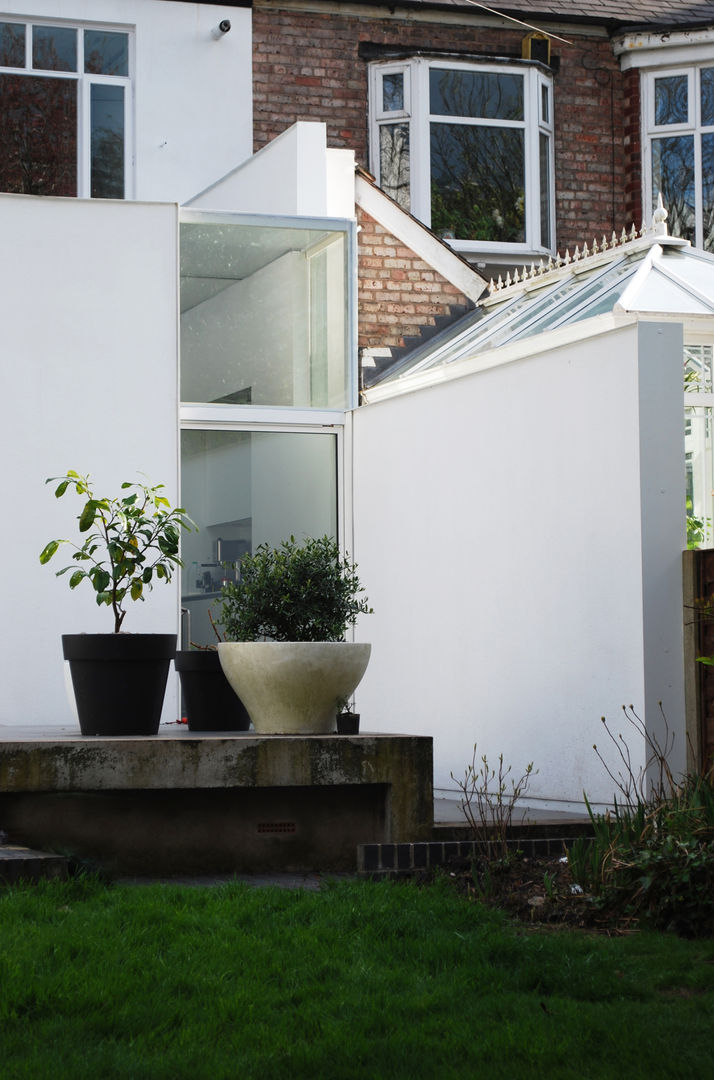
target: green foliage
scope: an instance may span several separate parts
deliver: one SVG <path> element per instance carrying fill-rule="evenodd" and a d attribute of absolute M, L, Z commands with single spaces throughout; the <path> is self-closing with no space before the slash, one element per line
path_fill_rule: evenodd
<path fill-rule="evenodd" d="M 81 545 L 62 539 L 49 541 L 39 556 L 41 564 L 47 564 L 63 544 L 74 548 L 73 563 L 56 572 L 58 577 L 70 572 L 69 587 L 73 590 L 86 579 L 95 591 L 97 604 L 110 606 L 114 614 L 114 632 L 119 633 L 126 614 L 126 602 L 143 600 L 145 592 L 151 590 L 155 581 L 169 582 L 176 567 L 181 566 L 179 551 L 180 529 L 190 529 L 194 524 L 182 508 L 173 508 L 162 493 L 163 486 L 124 482 L 120 487 L 125 494 L 115 498 L 97 497 L 93 490 L 89 478 L 69 469 L 65 476 L 50 478 L 45 483 L 59 483 L 54 494 L 59 499 L 69 490 L 84 498 L 85 503 L 78 517 L 79 532 L 86 535 Z"/>
<path fill-rule="evenodd" d="M 612 741 L 619 742 L 622 767 L 616 775 L 607 770 L 619 790 L 612 811 L 596 814 L 585 797 L 595 836 L 590 840 L 581 838 L 571 846 L 568 856 L 573 877 L 603 908 L 644 921 L 657 928 L 669 930 L 691 937 L 714 935 L 714 769 L 687 776 L 675 783 L 666 761 L 671 744 L 668 733 L 663 747 L 647 729 L 631 707 L 623 707 L 626 717 L 645 742 L 650 753 L 646 767 L 636 775 L 632 770 L 630 755 L 622 735 L 615 741 L 603 717 L 604 728 Z M 647 769 L 654 770 L 655 780 L 646 786 Z"/>
<path fill-rule="evenodd" d="M 363 592 L 354 564 L 341 555 L 337 543 L 326 536 L 319 539 L 309 538 L 300 546 L 293 536 L 275 549 L 262 543 L 253 554 L 244 556 L 240 564 L 240 580 L 224 585 L 221 619 L 227 641 L 273 640 L 278 641 L 342 641 L 347 627 L 354 624 L 359 614 L 372 613 L 366 601 L 358 595 Z"/>

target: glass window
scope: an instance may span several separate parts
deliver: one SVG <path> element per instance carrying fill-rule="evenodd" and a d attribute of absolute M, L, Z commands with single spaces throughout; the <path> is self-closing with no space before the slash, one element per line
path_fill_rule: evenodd
<path fill-rule="evenodd" d="M 8 192 L 67 196 L 124 198 L 127 170 L 127 114 L 129 78 L 129 33 L 5 21 L 0 22 L 0 69 L 15 69 L 17 73 L 0 70 L 0 125 L 3 135 L 3 154 L 0 160 L 0 190 Z"/>
<path fill-rule="evenodd" d="M 684 344 L 684 379 L 687 539 L 688 547 L 711 547 L 714 543 L 713 515 L 714 473 L 714 456 L 712 438 L 712 424 L 714 416 L 714 345 L 702 343 Z"/>
<path fill-rule="evenodd" d="M 181 399 L 185 402 L 341 409 L 350 401 L 348 350 L 347 233 L 338 230 L 278 225 L 184 220 L 181 226 Z"/>
<path fill-rule="evenodd" d="M 430 107 L 432 115 L 445 115 L 465 117 L 518 120 L 523 120 L 523 77 L 519 75 L 452 69 L 430 68 Z"/>
<path fill-rule="evenodd" d="M 386 112 L 400 111 L 404 109 L 405 104 L 404 91 L 404 72 L 386 73 L 382 80 L 382 109 Z"/>
<path fill-rule="evenodd" d="M 523 243 L 525 236 L 524 131 L 517 129 L 431 123 L 431 227 L 438 233 L 467 240 Z"/>
<path fill-rule="evenodd" d="M 6 22 L 0 22 L 0 67 L 12 67 L 23 68 L 25 64 L 25 25 Z"/>
<path fill-rule="evenodd" d="M 86 30 L 84 34 L 84 72 L 116 76 L 128 76 L 128 35 L 123 33 Z"/>
<path fill-rule="evenodd" d="M 673 124 L 688 123 L 688 78 L 686 74 L 655 78 L 655 125 L 659 126 Z"/>
<path fill-rule="evenodd" d="M 190 615 L 190 639 L 197 644 L 210 644 L 216 641 L 207 612 L 219 620 L 221 582 L 239 575 L 240 558 L 263 542 L 275 546 L 292 535 L 301 540 L 308 536 L 337 535 L 337 434 L 318 432 L 207 430 L 194 429 L 181 432 L 182 503 L 201 530 L 197 533 L 186 533 L 182 538 L 182 606 Z"/>
<path fill-rule="evenodd" d="M 416 58 L 404 62 L 398 72 L 393 64 L 374 64 L 370 70 L 372 167 L 383 190 L 460 250 L 480 251 L 506 249 L 537 252 L 549 251 L 553 242 L 552 117 L 550 77 L 539 66 L 526 61 L 517 64 L 457 63 Z M 397 121 L 393 114 L 397 110 L 407 114 Z"/>
<path fill-rule="evenodd" d="M 73 196 L 77 194 L 77 82 L 73 80 L 20 75 L 0 74 L 0 129 L 3 133 L 3 152 L 0 156 L 0 191 L 37 195 Z"/>
<path fill-rule="evenodd" d="M 125 165 L 124 159 L 125 137 L 124 122 L 125 110 L 125 87 L 102 83 L 92 83 L 90 91 L 91 159 L 91 196 L 99 198 L 123 198 Z"/>
<path fill-rule="evenodd" d="M 671 234 L 690 240 L 694 245 L 710 251 L 714 251 L 714 66 L 703 66 L 674 72 L 644 74 L 645 94 L 649 103 L 645 114 L 649 119 L 645 150 L 647 197 L 653 212 L 660 192 L 668 212 L 668 227 Z"/>
<path fill-rule="evenodd" d="M 409 122 L 390 123 L 379 126 L 379 155 L 381 188 L 405 210 L 410 210 L 410 173 L 409 150 Z"/>

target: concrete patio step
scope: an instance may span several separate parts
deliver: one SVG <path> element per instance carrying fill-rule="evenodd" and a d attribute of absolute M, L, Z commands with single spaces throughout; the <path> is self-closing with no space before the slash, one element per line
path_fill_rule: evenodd
<path fill-rule="evenodd" d="M 44 879 L 66 879 L 68 875 L 67 859 L 60 855 L 35 850 L 21 845 L 0 843 L 0 885 L 7 885 L 21 882 L 34 882 Z"/>

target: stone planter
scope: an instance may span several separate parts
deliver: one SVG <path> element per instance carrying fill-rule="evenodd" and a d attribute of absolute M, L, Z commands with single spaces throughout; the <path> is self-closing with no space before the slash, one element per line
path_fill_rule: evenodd
<path fill-rule="evenodd" d="M 256 732 L 260 734 L 329 734 L 335 732 L 335 707 L 338 700 L 350 697 L 364 674 L 369 660 L 372 645 L 348 642 L 238 642 L 218 644 L 218 654 L 227 679 L 246 707 Z"/>

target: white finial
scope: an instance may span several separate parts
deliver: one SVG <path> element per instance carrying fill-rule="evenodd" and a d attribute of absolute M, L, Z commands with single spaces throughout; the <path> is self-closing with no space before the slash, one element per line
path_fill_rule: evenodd
<path fill-rule="evenodd" d="M 623 244 L 627 242 L 628 236 L 627 238 L 627 233 L 624 227 L 625 226 L 623 226 L 620 238 L 620 244 Z"/>
<path fill-rule="evenodd" d="M 593 241 L 591 252 L 592 256 L 598 254 L 599 250 L 598 244 L 596 238 L 594 238 Z"/>
<path fill-rule="evenodd" d="M 653 215 L 652 230 L 655 235 L 667 235 L 667 229 L 666 220 L 668 216 L 668 212 L 664 206 L 661 191 L 658 194 L 658 203 Z"/>

